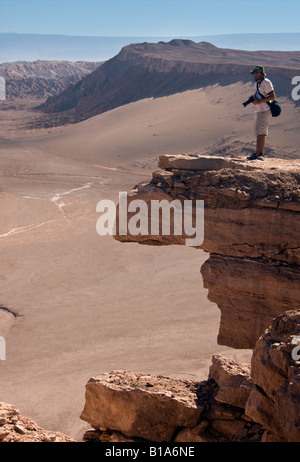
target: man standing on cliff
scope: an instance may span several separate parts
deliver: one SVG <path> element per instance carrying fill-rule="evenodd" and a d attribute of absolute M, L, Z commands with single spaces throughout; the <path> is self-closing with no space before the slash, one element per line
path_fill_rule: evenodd
<path fill-rule="evenodd" d="M 264 160 L 264 153 L 266 137 L 268 134 L 269 125 L 271 114 L 270 108 L 267 103 L 275 99 L 275 94 L 272 82 L 267 78 L 263 66 L 256 66 L 251 72 L 255 80 L 255 92 L 253 96 L 254 100 L 253 101 L 255 112 L 255 134 L 257 138 L 256 152 L 249 156 L 247 160 Z"/>

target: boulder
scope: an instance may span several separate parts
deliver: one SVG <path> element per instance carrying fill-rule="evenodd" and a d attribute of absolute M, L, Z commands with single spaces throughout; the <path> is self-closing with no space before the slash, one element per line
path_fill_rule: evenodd
<path fill-rule="evenodd" d="M 250 378 L 250 365 L 246 363 L 240 363 L 234 360 L 223 357 L 219 355 L 214 355 L 212 359 L 212 364 L 209 371 L 209 378 L 214 380 L 218 385 L 218 390 L 214 400 L 244 409 L 251 390 L 253 385 L 253 383 Z"/>
<path fill-rule="evenodd" d="M 189 427 L 196 426 L 204 409 L 198 402 L 197 391 L 198 384 L 192 381 L 184 380 L 176 380 L 163 376 L 154 377 L 150 375 L 125 371 L 113 371 L 90 379 L 86 386 L 86 402 L 80 418 L 90 423 L 96 429 L 108 429 L 118 431 L 129 437 L 138 437 L 153 441 L 170 441 L 177 427 Z"/>

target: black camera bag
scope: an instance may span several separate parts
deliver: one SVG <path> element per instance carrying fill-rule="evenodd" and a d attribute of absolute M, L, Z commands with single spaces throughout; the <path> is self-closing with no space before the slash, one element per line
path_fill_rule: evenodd
<path fill-rule="evenodd" d="M 272 117 L 277 117 L 280 115 L 281 111 L 281 107 L 280 103 L 276 100 L 275 100 L 267 102 L 268 106 L 269 105 L 271 111 Z M 266 97 L 259 92 L 258 82 L 257 85 L 257 91 L 262 98 L 264 99 Z"/>

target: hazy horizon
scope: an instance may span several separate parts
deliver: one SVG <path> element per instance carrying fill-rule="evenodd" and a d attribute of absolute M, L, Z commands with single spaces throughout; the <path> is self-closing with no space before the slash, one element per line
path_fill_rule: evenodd
<path fill-rule="evenodd" d="M 124 37 L 120 36 L 71 36 L 63 34 L 25 34 L 11 32 L 7 33 L 0 33 L 1 48 L 0 55 L 0 63 L 23 61 L 50 60 L 87 61 L 99 62 L 107 60 L 118 54 L 121 48 L 132 43 L 169 41 L 175 38 L 192 40 L 196 42 L 207 41 L 218 47 L 234 49 L 241 49 L 251 51 L 258 50 L 281 51 L 295 51 L 300 50 L 300 33 L 267 33 L 259 34 L 253 33 L 208 35 L 204 36 L 161 36 L 157 37 L 141 36 Z"/>
<path fill-rule="evenodd" d="M 122 47 L 131 43 L 147 41 L 155 42 L 176 39 L 190 39 L 196 41 L 209 41 L 216 46 L 226 48 L 252 50 L 288 51 L 300 50 L 300 30 L 299 26 L 300 4 L 298 0 L 286 0 L 284 3 L 278 0 L 267 0 L 263 2 L 256 0 L 246 0 L 242 2 L 237 0 L 212 0 L 208 2 L 201 0 L 42 0 L 0 0 L 0 19 L 1 47 L 0 62 L 29 61 L 39 60 L 102 61 L 109 59 L 116 55 Z M 61 43 L 47 43 L 46 39 L 56 40 L 61 37 Z"/>

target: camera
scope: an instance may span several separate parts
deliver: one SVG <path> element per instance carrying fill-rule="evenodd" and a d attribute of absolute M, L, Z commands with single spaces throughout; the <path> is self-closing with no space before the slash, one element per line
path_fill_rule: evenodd
<path fill-rule="evenodd" d="M 254 101 L 254 97 L 252 96 L 250 96 L 250 97 L 247 101 L 243 103 L 243 106 L 246 107 L 246 106 Z"/>

